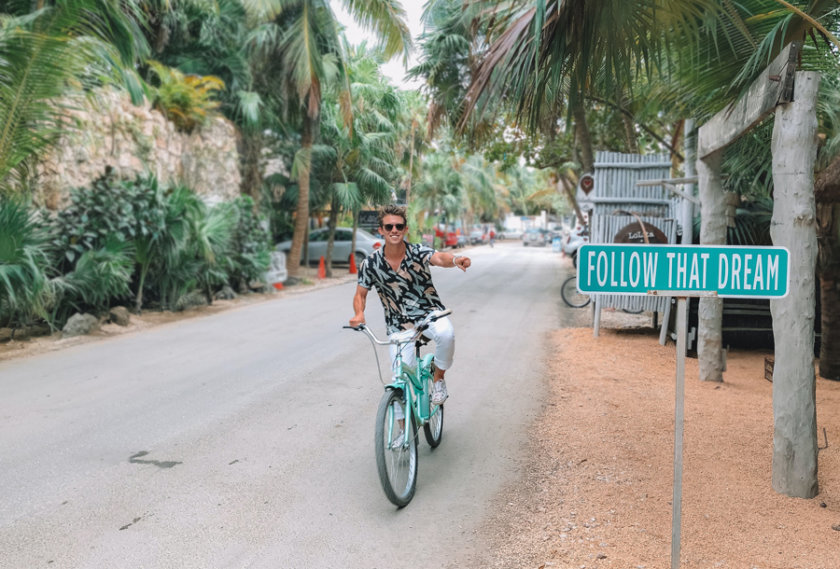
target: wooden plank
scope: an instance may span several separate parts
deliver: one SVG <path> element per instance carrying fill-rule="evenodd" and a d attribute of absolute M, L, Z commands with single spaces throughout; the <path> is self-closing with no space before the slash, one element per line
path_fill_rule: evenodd
<path fill-rule="evenodd" d="M 671 162 L 643 162 L 639 163 L 621 162 L 605 162 L 601 163 L 595 162 L 595 168 L 606 168 L 627 169 L 640 170 L 638 169 L 660 168 L 664 168 L 668 169 L 672 166 Z"/>
<path fill-rule="evenodd" d="M 590 198 L 589 201 L 596 204 L 624 204 L 657 205 L 666 206 L 670 205 L 670 199 L 642 198 L 629 195 L 628 196 L 618 197 L 598 197 Z"/>
<path fill-rule="evenodd" d="M 698 142 L 698 158 L 703 159 L 715 152 L 720 151 L 756 125 L 775 109 L 778 104 L 786 103 L 792 101 L 794 77 L 802 42 L 793 42 L 788 44 L 753 83 L 744 96 L 718 113 L 699 129 Z"/>
<path fill-rule="evenodd" d="M 666 184 L 674 185 L 685 184 L 696 184 L 700 179 L 696 176 L 691 177 L 677 178 L 653 179 L 636 181 L 636 186 L 656 186 Z"/>

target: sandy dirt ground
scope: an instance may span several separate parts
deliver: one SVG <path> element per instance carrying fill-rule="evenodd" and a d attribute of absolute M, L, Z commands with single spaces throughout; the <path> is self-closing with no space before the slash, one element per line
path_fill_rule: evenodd
<path fill-rule="evenodd" d="M 547 344 L 548 361 L 546 403 L 540 420 L 534 425 L 521 480 L 506 491 L 496 516 L 487 523 L 497 536 L 494 568 L 590 568 L 655 569 L 671 567 L 676 350 L 673 343 L 661 347 L 656 331 L 649 328 L 602 330 L 601 336 L 594 339 L 591 327 L 557 330 Z M 817 379 L 820 494 L 814 499 L 796 499 L 777 494 L 771 487 L 772 440 L 773 436 L 772 383 L 764 378 L 764 352 L 730 352 L 723 383 L 699 382 L 697 360 L 688 358 L 686 366 L 684 462 L 680 566 L 684 568 L 774 569 L 840 569 L 840 383 Z"/>
<path fill-rule="evenodd" d="M 483 530 L 492 543 L 492 569 L 562 568 L 666 569 L 671 567 L 675 358 L 675 345 L 660 346 L 655 329 L 629 324 L 607 313 L 600 337 L 594 338 L 590 327 L 558 329 L 546 341 L 546 388 L 541 418 L 533 425 L 529 445 L 520 464 L 521 478 L 504 491 Z M 730 352 L 724 383 L 699 382 L 696 359 L 688 359 L 686 368 L 685 431 L 680 567 L 694 569 L 840 569 L 840 382 L 817 379 L 820 494 L 809 500 L 784 497 L 771 489 L 773 423 L 771 382 L 764 378 L 764 352 Z M 177 314 L 145 312 L 124 328 L 109 323 L 93 336 L 61 339 L 60 335 L 0 344 L 0 360 L 29 356 L 117 334 L 131 333 L 186 317 L 203 317 L 241 304 L 268 300 L 272 295 L 250 295 Z M 275 294 L 292 295 L 354 279 L 347 274 L 323 281 L 313 279 Z M 633 322 L 645 322 L 640 315 Z"/>

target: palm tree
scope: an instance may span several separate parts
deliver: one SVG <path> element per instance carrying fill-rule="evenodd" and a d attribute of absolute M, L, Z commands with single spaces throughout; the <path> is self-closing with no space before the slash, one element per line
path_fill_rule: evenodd
<path fill-rule="evenodd" d="M 410 76 L 425 79 L 424 91 L 428 96 L 430 101 L 427 121 L 428 137 L 432 139 L 441 125 L 455 126 L 462 117 L 464 100 L 471 70 L 474 64 L 474 43 L 470 26 L 470 12 L 461 0 L 433 0 L 426 4 L 423 15 L 424 32 L 419 39 L 420 52 L 419 63 L 409 71 Z"/>
<path fill-rule="evenodd" d="M 141 33 L 137 33 L 137 21 L 126 15 L 113 3 L 94 0 L 57 0 L 44 7 L 43 1 L 33 12 L 31 2 L 12 2 L 5 5 L 6 17 L 0 25 L 0 145 L 0 194 L 18 192 L 24 188 L 35 157 L 54 140 L 60 130 L 71 126 L 61 120 L 63 109 L 57 100 L 68 87 L 69 80 L 101 80 L 109 78 L 128 87 L 136 101 L 142 96 L 142 90 L 133 69 L 134 61 L 143 54 L 145 48 Z"/>
<path fill-rule="evenodd" d="M 468 219 L 465 225 L 470 228 L 476 222 L 496 222 L 500 209 L 498 199 L 501 188 L 499 182 L 499 175 L 494 165 L 490 163 L 482 156 L 478 154 L 471 154 L 463 162 L 460 167 L 461 174 L 468 204 Z"/>
<path fill-rule="evenodd" d="M 629 94 L 625 90 L 641 72 L 652 73 L 660 66 L 668 47 L 664 31 L 687 33 L 697 28 L 705 11 L 713 3 L 707 0 L 626 2 L 619 0 L 600 2 L 563 2 L 559 0 L 543 0 L 536 2 L 513 2 L 479 13 L 478 24 L 488 39 L 489 45 L 474 74 L 465 99 L 466 112 L 460 126 L 467 128 L 467 122 L 505 108 L 512 108 L 530 134 L 551 127 L 567 112 L 573 121 L 581 151 L 580 159 L 583 171 L 591 171 L 594 161 L 593 144 L 585 117 L 586 98 L 597 89 L 619 103 Z"/>
<path fill-rule="evenodd" d="M 341 107 L 335 92 L 323 105 L 322 133 L 325 145 L 329 145 L 331 151 L 329 184 L 331 195 L 329 226 L 330 234 L 327 250 L 327 275 L 331 274 L 331 255 L 334 235 L 340 210 L 349 209 L 356 213 L 364 203 L 382 203 L 389 201 L 399 174 L 397 157 L 394 149 L 398 132 L 397 122 L 400 112 L 400 99 L 394 87 L 388 84 L 380 72 L 381 58 L 376 52 L 370 52 L 364 43 L 357 48 L 348 48 L 348 70 L 352 99 L 352 119 L 349 126 L 343 123 Z"/>
<path fill-rule="evenodd" d="M 416 210 L 425 211 L 428 219 L 445 220 L 448 224 L 460 218 L 462 212 L 465 208 L 466 196 L 462 178 L 458 169 L 458 160 L 455 154 L 443 149 L 426 157 L 422 163 L 420 177 L 414 187 L 412 207 Z"/>
<path fill-rule="evenodd" d="M 399 106 L 400 110 L 397 120 L 397 126 L 399 134 L 396 146 L 396 151 L 404 171 L 404 176 L 399 186 L 404 190 L 404 203 L 410 207 L 411 201 L 411 191 L 420 163 L 419 157 L 424 153 L 430 140 L 427 129 L 425 126 L 428 107 L 425 96 L 416 91 L 400 91 L 397 95 L 400 101 Z"/>
<path fill-rule="evenodd" d="M 313 146 L 319 135 L 322 94 L 330 80 L 338 81 L 345 85 L 341 99 L 344 111 L 349 112 L 349 93 L 344 66 L 344 55 L 339 38 L 339 27 L 328 1 L 322 0 L 254 0 L 248 4 L 252 12 L 263 23 L 254 30 L 253 42 L 271 63 L 265 67 L 277 73 L 284 85 L 283 91 L 290 114 L 300 118 L 301 147 L 294 160 L 293 175 L 297 180 L 299 192 L 294 231 L 288 264 L 289 276 L 296 276 L 299 270 L 300 255 L 309 219 L 309 192 Z M 398 2 L 387 0 L 371 0 L 360 2 L 346 0 L 345 7 L 363 26 L 376 32 L 382 40 L 385 56 L 389 58 L 408 49 L 411 42 L 407 26 L 404 22 L 404 11 Z"/>

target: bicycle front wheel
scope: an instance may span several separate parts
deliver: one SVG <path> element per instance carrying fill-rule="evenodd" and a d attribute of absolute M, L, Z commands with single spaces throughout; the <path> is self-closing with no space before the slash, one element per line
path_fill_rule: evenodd
<path fill-rule="evenodd" d="M 377 466 L 380 481 L 387 498 L 396 506 L 402 507 L 408 504 L 415 495 L 418 461 L 416 430 L 411 410 L 407 407 L 403 391 L 388 389 L 382 397 L 377 414 L 375 429 L 375 450 Z"/>
<path fill-rule="evenodd" d="M 577 279 L 576 274 L 567 278 L 564 282 L 561 288 L 561 297 L 567 305 L 573 308 L 580 308 L 584 307 L 590 303 L 590 296 L 580 293 L 577 288 Z"/>

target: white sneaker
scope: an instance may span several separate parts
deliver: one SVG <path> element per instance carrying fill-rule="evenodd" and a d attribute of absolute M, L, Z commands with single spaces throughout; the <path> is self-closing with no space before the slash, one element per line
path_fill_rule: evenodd
<path fill-rule="evenodd" d="M 441 380 L 433 382 L 433 387 L 431 396 L 430 401 L 432 405 L 442 405 L 449 395 L 446 387 L 445 380 Z"/>

